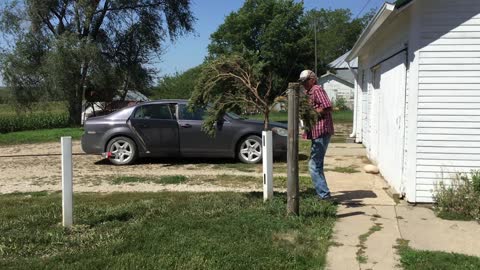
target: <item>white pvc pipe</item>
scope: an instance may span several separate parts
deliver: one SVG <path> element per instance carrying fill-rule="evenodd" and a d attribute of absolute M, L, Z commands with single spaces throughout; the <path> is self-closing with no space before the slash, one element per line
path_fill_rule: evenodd
<path fill-rule="evenodd" d="M 262 131 L 262 148 L 263 170 L 263 186 L 264 202 L 273 198 L 273 146 L 272 131 Z"/>
<path fill-rule="evenodd" d="M 62 203 L 63 225 L 65 227 L 71 227 L 73 224 L 73 186 L 72 182 L 73 178 L 72 153 L 72 141 L 71 137 L 61 137 L 62 167 Z"/>
<path fill-rule="evenodd" d="M 356 137 L 357 127 L 357 120 L 358 114 L 357 109 L 358 111 L 357 103 L 359 99 L 358 96 L 358 91 L 359 87 L 358 80 L 358 73 L 354 72 L 348 61 L 345 61 L 349 70 L 354 76 L 355 80 L 354 91 L 354 95 L 353 118 L 353 128 L 352 133 L 348 136 L 351 138 L 352 138 Z"/>

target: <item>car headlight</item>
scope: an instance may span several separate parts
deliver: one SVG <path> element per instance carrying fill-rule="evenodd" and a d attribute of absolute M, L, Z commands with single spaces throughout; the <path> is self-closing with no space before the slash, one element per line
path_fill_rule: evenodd
<path fill-rule="evenodd" d="M 276 127 L 272 128 L 272 131 L 278 135 L 281 136 L 285 137 L 288 136 L 288 131 L 286 129 L 282 128 L 281 128 Z"/>

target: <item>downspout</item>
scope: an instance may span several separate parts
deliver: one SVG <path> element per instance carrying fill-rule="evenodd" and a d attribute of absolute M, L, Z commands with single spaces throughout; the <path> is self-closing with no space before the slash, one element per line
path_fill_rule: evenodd
<path fill-rule="evenodd" d="M 353 119 L 354 123 L 353 124 L 353 128 L 352 133 L 348 136 L 351 138 L 352 138 L 356 137 L 357 121 L 357 112 L 358 90 L 358 80 L 357 75 L 350 65 L 351 64 L 347 61 L 345 61 L 347 64 L 349 71 L 353 74 L 355 79 L 354 100 L 354 112 Z"/>

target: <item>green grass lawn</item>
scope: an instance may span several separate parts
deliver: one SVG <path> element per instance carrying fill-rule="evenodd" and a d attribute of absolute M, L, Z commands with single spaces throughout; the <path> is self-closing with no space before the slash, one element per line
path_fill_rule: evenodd
<path fill-rule="evenodd" d="M 4 134 L 0 134 L 0 145 L 13 145 L 17 144 L 38 143 L 59 141 L 61 136 L 70 136 L 74 139 L 80 139 L 83 133 L 83 128 L 60 128 L 58 129 L 53 129 L 37 130 L 27 131 L 13 132 Z"/>
<path fill-rule="evenodd" d="M 421 251 L 410 248 L 405 242 L 397 248 L 401 257 L 401 265 L 406 270 L 476 270 L 480 269 L 480 257 L 476 257 L 453 253 L 433 251 Z"/>
<path fill-rule="evenodd" d="M 283 195 L 278 194 L 272 202 L 263 203 L 262 194 L 224 193 L 165 193 L 152 193 L 77 194 L 74 199 L 74 227 L 68 230 L 61 227 L 61 195 L 44 193 L 1 195 L 0 200 L 0 269 L 203 269 L 321 269 L 325 266 L 326 254 L 332 233 L 336 210 L 334 205 L 315 201 L 312 196 L 304 195 L 301 202 L 301 217 L 286 217 L 286 203 Z"/>
<path fill-rule="evenodd" d="M 333 113 L 333 117 L 334 123 L 346 123 L 351 124 L 353 121 L 353 111 L 334 111 Z M 271 112 L 269 116 L 270 121 L 281 122 L 288 122 L 288 112 Z M 250 119 L 259 120 L 263 120 L 265 115 L 261 114 L 255 114 L 257 115 L 252 115 L 244 116 Z"/>

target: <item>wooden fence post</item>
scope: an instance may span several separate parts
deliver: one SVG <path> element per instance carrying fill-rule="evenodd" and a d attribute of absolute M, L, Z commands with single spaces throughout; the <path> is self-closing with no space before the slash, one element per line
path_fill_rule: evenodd
<path fill-rule="evenodd" d="M 299 183 L 298 160 L 298 151 L 299 129 L 299 93 L 300 85 L 297 83 L 289 83 L 288 88 L 288 137 L 287 160 L 288 175 L 287 184 L 287 214 L 292 215 L 299 215 Z"/>

